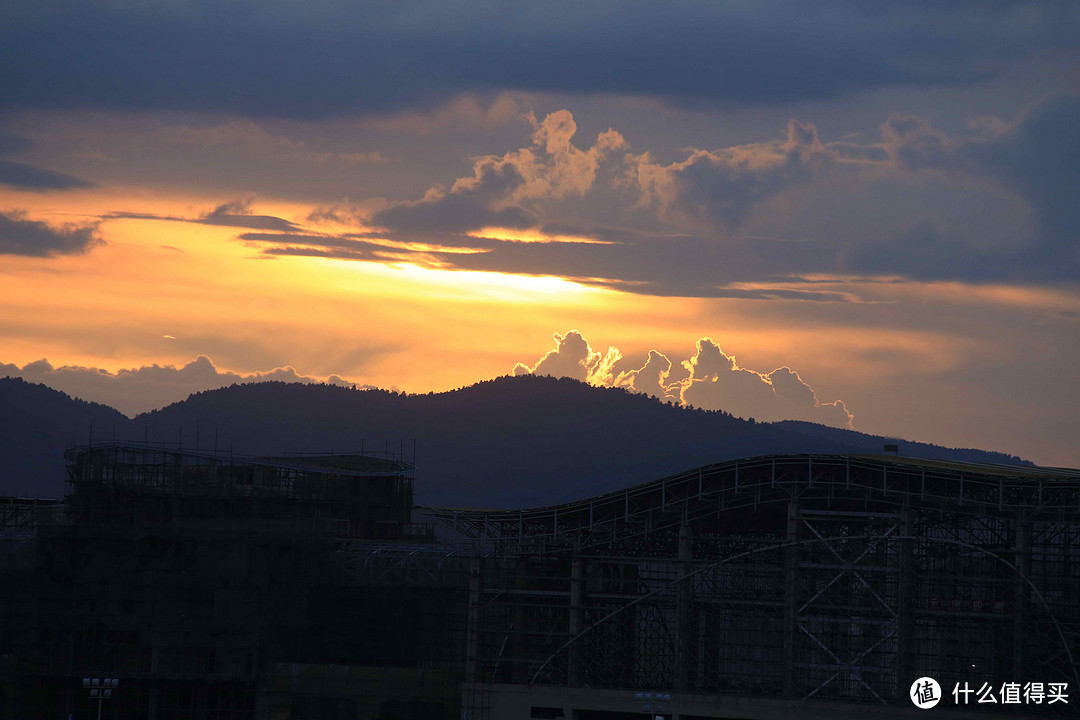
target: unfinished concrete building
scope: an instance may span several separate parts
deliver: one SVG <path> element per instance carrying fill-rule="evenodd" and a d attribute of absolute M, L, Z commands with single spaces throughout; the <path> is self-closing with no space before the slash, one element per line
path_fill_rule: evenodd
<path fill-rule="evenodd" d="M 237 720 L 258 717 L 327 718 L 369 716 L 400 706 L 402 717 L 441 717 L 431 709 L 456 705 L 459 677 L 444 678 L 446 666 L 462 665 L 460 657 L 446 657 L 447 649 L 461 646 L 464 591 L 451 582 L 435 589 L 364 583 L 351 558 L 385 544 L 425 547 L 433 540 L 431 527 L 411 525 L 413 468 L 399 458 L 350 455 L 255 458 L 123 443 L 100 443 L 68 452 L 71 491 L 62 509 L 37 518 L 35 535 L 9 547 L 9 571 L 20 592 L 5 592 L 7 624 L 21 630 L 4 638 L 11 680 L 3 690 L 10 706 L 22 705 L 27 717 L 93 717 L 97 707 L 78 681 L 84 677 L 116 677 L 122 681 L 102 710 L 105 718 L 175 718 Z M 419 681 L 411 671 L 418 667 L 427 671 Z"/>

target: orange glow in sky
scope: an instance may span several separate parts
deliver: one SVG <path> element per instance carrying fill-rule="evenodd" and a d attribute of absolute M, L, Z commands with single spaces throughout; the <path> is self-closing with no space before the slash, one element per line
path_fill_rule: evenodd
<path fill-rule="evenodd" d="M 998 136 L 949 138 L 921 120 L 884 115 L 865 130 L 826 139 L 811 120 L 783 120 L 765 134 L 754 120 L 726 135 L 706 123 L 694 143 L 664 144 L 654 105 L 619 105 L 638 122 L 625 130 L 603 112 L 581 121 L 560 104 L 540 113 L 530 104 L 555 100 L 506 94 L 490 108 L 459 102 L 434 113 L 419 135 L 415 123 L 239 119 L 199 114 L 26 113 L 0 126 L 0 154 L 7 133 L 26 135 L 27 161 L 63 190 L 0 186 L 0 223 L 47 239 L 91 232 L 102 242 L 42 258 L 31 243 L 6 253 L 0 236 L 0 364 L 19 372 L 34 361 L 114 372 L 154 365 L 184 366 L 205 355 L 219 373 L 255 374 L 290 366 L 299 377 L 331 378 L 414 392 L 443 391 L 535 366 L 575 329 L 590 358 L 606 358 L 602 373 L 570 363 L 570 374 L 625 387 L 655 351 L 673 366 L 663 383 L 682 382 L 700 341 L 762 378 L 784 365 L 799 374 L 810 403 L 844 401 L 859 430 L 967 446 L 1047 453 L 1036 461 L 1080 464 L 1064 431 L 1076 414 L 1059 400 L 1069 394 L 1080 320 L 1080 290 L 1063 278 L 1034 282 L 989 265 L 1020 242 L 1040 242 L 1030 203 L 1003 174 L 959 162 L 924 172 L 903 159 L 904 132 L 938 139 L 943 150 L 984 146 Z M 1018 108 L 1012 124 L 986 125 L 999 134 L 1019 126 L 1038 103 Z M 702 118 L 669 108 L 665 117 L 692 130 Z"/>
<path fill-rule="evenodd" d="M 518 230 L 510 228 L 489 227 L 467 233 L 470 237 L 495 239 L 505 241 L 528 243 L 568 243 L 591 244 L 611 244 L 610 242 L 588 237 L 545 233 L 537 229 L 530 229 Z"/>

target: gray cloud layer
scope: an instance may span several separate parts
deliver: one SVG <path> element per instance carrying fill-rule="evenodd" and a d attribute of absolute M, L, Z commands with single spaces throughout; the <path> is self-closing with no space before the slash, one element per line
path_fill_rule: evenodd
<path fill-rule="evenodd" d="M 198 217 L 189 217 L 140 213 L 116 212 L 105 215 L 101 219 L 138 219 L 161 220 L 270 231 L 285 233 L 300 229 L 293 222 L 273 216 L 256 215 L 251 212 L 253 196 L 227 201 Z"/>
<path fill-rule="evenodd" d="M 81 179 L 67 174 L 13 161 L 0 160 L 0 185 L 7 185 L 21 189 L 39 191 L 76 189 L 93 187 L 93 183 Z"/>
<path fill-rule="evenodd" d="M 777 140 L 711 150 L 688 148 L 685 160 L 659 164 L 648 152 L 634 153 L 619 133 L 609 129 L 584 148 L 574 145 L 576 126 L 571 113 L 561 110 L 533 123 L 532 144 L 504 154 L 477 158 L 472 173 L 447 186 L 433 186 L 422 199 L 393 205 L 368 218 L 380 230 L 341 235 L 261 232 L 240 236 L 272 255 L 305 255 L 380 262 L 410 262 L 442 268 L 562 276 L 597 285 L 643 294 L 847 302 L 858 298 L 842 288 L 844 277 L 904 276 L 921 280 L 1039 283 L 1073 282 L 1080 276 L 1080 167 L 1080 97 L 1057 95 L 1031 107 L 1009 122 L 982 118 L 984 128 L 951 138 L 920 117 L 894 115 L 882 122 L 880 139 L 857 143 L 823 141 L 813 125 L 793 120 Z M 558 242 L 527 242 L 476 236 L 490 226 L 562 237 Z M 840 278 L 827 288 L 815 280 L 819 275 Z M 597 224 L 598 217 L 621 220 L 621 225 Z"/>
<path fill-rule="evenodd" d="M 37 191 L 64 190 L 79 189 L 93 187 L 93 183 L 67 174 L 11 160 L 0 159 L 0 186 L 5 185 L 21 190 Z M 31 148 L 35 145 L 32 140 L 0 130 L 0 155 L 12 155 Z"/>
<path fill-rule="evenodd" d="M 97 234 L 96 225 L 66 225 L 58 228 L 39 221 L 27 220 L 21 212 L 11 211 L 7 213 L 0 212 L 0 254 L 19 255 L 41 257 L 82 253 L 103 242 Z"/>
<path fill-rule="evenodd" d="M 294 3 L 278 0 L 226 3 L 192 0 L 163 3 L 70 2 L 46 0 L 33 3 L 6 3 L 0 14 L 0 107 L 63 107 L 160 108 L 298 117 L 372 113 L 429 105 L 464 92 L 493 93 L 507 88 L 551 92 L 610 92 L 664 97 L 676 103 L 775 102 L 832 97 L 861 90 L 900 85 L 959 84 L 986 79 L 1007 64 L 1049 47 L 1074 49 L 1080 13 L 1072 0 L 977 2 L 838 2 L 810 4 L 788 0 L 747 3 L 685 2 L 671 5 L 638 0 L 617 4 L 569 2 L 468 3 L 416 0 L 394 3 Z"/>

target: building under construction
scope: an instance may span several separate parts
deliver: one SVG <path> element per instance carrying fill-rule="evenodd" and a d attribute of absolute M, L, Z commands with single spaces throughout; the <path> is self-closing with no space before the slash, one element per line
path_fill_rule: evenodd
<path fill-rule="evenodd" d="M 68 452 L 71 492 L 65 501 L 0 501 L 0 717 L 94 717 L 99 706 L 82 687 L 82 678 L 118 677 L 118 687 L 102 709 L 102 718 L 286 720 L 579 718 L 673 718 L 902 717 L 913 713 L 912 682 L 927 675 L 941 683 L 941 710 L 955 717 L 1075 715 L 1080 707 L 1080 471 L 931 461 L 887 456 L 774 456 L 720 463 L 566 505 L 518 511 L 412 507 L 413 468 L 398 457 L 335 455 L 253 458 L 113 442 L 80 447 Z M 1026 688 L 1018 703 L 1005 702 L 1010 685 Z M 1047 692 L 1038 705 L 1028 693 L 1036 683 Z M 970 686 L 970 697 L 950 693 Z"/>
<path fill-rule="evenodd" d="M 382 558 L 368 564 L 361 559 L 383 547 L 432 547 L 432 528 L 411 524 L 413 468 L 395 456 L 334 455 L 257 458 L 112 442 L 80 447 L 68 452 L 70 493 L 63 505 L 24 506 L 15 501 L 4 550 L 2 655 L 8 667 L 0 691 L 0 717 L 95 718 L 98 705 L 81 686 L 82 677 L 118 677 L 118 686 L 102 709 L 102 718 L 182 718 L 191 720 L 272 718 L 435 717 L 458 702 L 465 593 L 456 581 L 423 588 L 385 580 L 380 574 Z"/>

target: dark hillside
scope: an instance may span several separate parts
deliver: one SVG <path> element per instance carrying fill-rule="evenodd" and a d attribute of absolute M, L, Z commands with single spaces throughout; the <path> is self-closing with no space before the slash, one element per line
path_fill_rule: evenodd
<path fill-rule="evenodd" d="M 44 385 L 25 382 L 21 378 L 0 377 L 0 494 L 39 497 L 60 497 L 66 492 L 63 451 L 76 441 L 85 442 L 91 429 L 101 438 L 110 437 L 114 430 L 122 437 L 130 421 L 126 416 L 107 406 L 78 399 Z"/>
<path fill-rule="evenodd" d="M 554 504 L 613 490 L 713 462 L 765 454 L 822 453 L 878 453 L 887 439 L 805 423 L 758 424 L 722 413 L 678 407 L 620 389 L 598 388 L 569 379 L 524 376 L 500 378 L 442 394 L 408 395 L 380 390 L 354 390 L 335 386 L 274 383 L 238 385 L 193 395 L 184 401 L 130 420 L 112 409 L 72 399 L 56 391 L 15 380 L 0 381 L 6 462 L 0 494 L 63 495 L 64 489 L 62 450 L 74 440 L 86 442 L 92 427 L 95 438 L 146 439 L 259 456 L 301 452 L 394 450 L 412 460 L 415 441 L 417 467 L 416 501 L 421 504 L 504 507 Z M 956 451 L 931 445 L 902 443 L 902 453 L 915 456 L 993 462 L 1019 461 L 1000 454 L 968 450 Z"/>
<path fill-rule="evenodd" d="M 816 452 L 880 452 L 883 439 L 860 434 L 857 443 L 842 435 L 836 438 L 738 419 L 723 413 L 681 408 L 619 389 L 597 388 L 569 379 L 525 376 L 505 377 L 445 393 L 409 396 L 380 390 L 353 390 L 331 386 L 305 386 L 276 383 L 236 386 L 192 396 L 189 400 L 137 418 L 134 422 L 148 424 L 154 437 L 176 439 L 182 431 L 185 443 L 193 443 L 196 427 L 205 448 L 216 435 L 219 448 L 261 454 L 284 450 L 313 451 L 401 448 L 409 458 L 416 440 L 418 472 L 417 502 L 485 506 L 523 506 L 561 502 L 618 488 L 712 462 L 761 454 Z M 949 457 L 949 451 L 940 447 L 933 457 Z"/>
<path fill-rule="evenodd" d="M 955 449 L 932 444 L 909 441 L 887 440 L 881 437 L 846 429 L 841 429 L 800 421 L 783 421 L 773 424 L 783 429 L 860 449 L 859 452 L 874 454 L 881 453 L 883 442 L 899 443 L 900 454 L 915 457 L 945 459 L 959 461 L 1034 466 L 1031 462 L 1005 453 L 966 448 L 962 449 Z"/>

